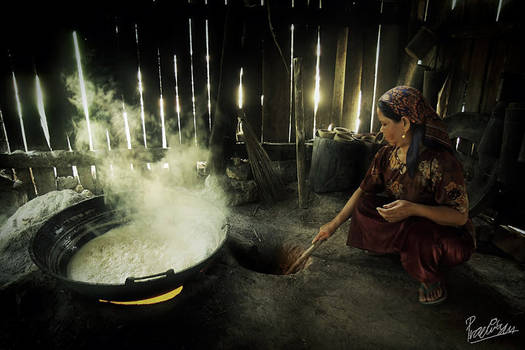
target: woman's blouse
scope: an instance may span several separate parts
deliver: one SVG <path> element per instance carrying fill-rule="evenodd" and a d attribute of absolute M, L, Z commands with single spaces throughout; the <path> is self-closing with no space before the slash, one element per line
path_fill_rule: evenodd
<path fill-rule="evenodd" d="M 468 197 L 463 175 L 462 167 L 458 160 L 449 152 L 443 149 L 426 148 L 420 153 L 414 177 L 410 178 L 406 165 L 400 161 L 397 155 L 397 148 L 393 146 L 384 146 L 376 154 L 360 186 L 364 192 L 375 193 L 385 193 L 390 197 L 428 205 L 437 205 L 448 206 L 457 210 L 461 213 L 467 213 L 469 208 Z M 473 234 L 472 224 L 468 221 L 466 229 Z"/>

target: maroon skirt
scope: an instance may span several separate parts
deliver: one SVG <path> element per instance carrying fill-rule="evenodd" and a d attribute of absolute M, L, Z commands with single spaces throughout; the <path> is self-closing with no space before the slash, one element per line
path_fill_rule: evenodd
<path fill-rule="evenodd" d="M 474 250 L 474 242 L 472 237 L 466 229 L 440 225 L 428 219 L 420 217 L 411 217 L 399 222 L 392 223 L 388 222 L 375 209 L 394 200 L 365 193 L 357 202 L 352 216 L 348 238 L 347 245 L 379 253 L 400 253 L 401 264 L 409 274 L 419 281 L 429 283 L 441 281 L 443 272 L 447 268 L 457 265 L 468 260 Z"/>

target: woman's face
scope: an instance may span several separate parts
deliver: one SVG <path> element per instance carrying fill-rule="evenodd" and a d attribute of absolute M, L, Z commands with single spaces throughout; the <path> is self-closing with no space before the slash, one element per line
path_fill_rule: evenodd
<path fill-rule="evenodd" d="M 400 121 L 396 121 L 385 116 L 379 108 L 377 110 L 378 117 L 381 125 L 380 131 L 383 133 L 384 138 L 386 142 L 393 146 L 400 147 L 406 144 L 408 140 L 406 139 L 408 138 L 405 129 L 405 123 L 402 118 Z M 401 137 L 405 134 L 405 138 Z"/>

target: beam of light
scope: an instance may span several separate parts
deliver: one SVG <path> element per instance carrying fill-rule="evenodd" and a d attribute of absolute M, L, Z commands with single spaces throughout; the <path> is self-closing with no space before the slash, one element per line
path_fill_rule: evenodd
<path fill-rule="evenodd" d="M 127 142 L 127 147 L 128 149 L 132 149 L 131 144 L 131 138 L 129 125 L 128 120 L 128 116 L 126 111 L 124 102 L 122 103 L 123 113 L 123 117 L 125 129 L 126 138 Z"/>
<path fill-rule="evenodd" d="M 106 136 L 107 144 L 107 148 L 109 152 L 111 151 L 111 147 L 109 131 L 106 128 Z M 110 172 L 110 176 L 112 177 L 114 176 L 114 172 L 113 165 L 112 163 L 109 164 Z"/>
<path fill-rule="evenodd" d="M 12 72 L 13 87 L 14 87 L 16 106 L 17 104 L 17 110 L 20 124 L 22 136 L 24 147 L 25 152 L 28 152 L 28 149 L 26 137 L 24 123 L 22 115 L 22 109 L 20 101 L 20 97 L 19 94 L 17 81 L 14 72 Z"/>
<path fill-rule="evenodd" d="M 243 69 L 241 66 L 240 71 L 239 78 L 238 97 L 238 108 L 241 109 L 243 108 L 243 85 L 242 81 L 243 75 Z"/>
<path fill-rule="evenodd" d="M 145 148 L 147 148 L 146 132 L 145 127 L 145 115 L 144 111 L 143 92 L 142 76 L 141 72 L 140 55 L 140 51 L 138 31 L 138 26 L 139 25 L 135 24 L 135 39 L 136 49 L 138 68 L 137 76 L 138 80 L 138 87 L 140 100 L 141 114 L 141 119 L 143 132 L 144 144 Z"/>
<path fill-rule="evenodd" d="M 176 55 L 174 55 L 174 64 L 175 84 L 175 105 L 176 109 L 178 126 L 179 140 L 180 144 L 182 144 L 181 122 L 180 113 L 180 103 L 178 85 L 177 61 Z"/>
<path fill-rule="evenodd" d="M 205 31 L 206 39 L 206 58 L 207 80 L 207 94 L 208 99 L 207 103 L 208 109 L 208 121 L 210 133 L 211 131 L 212 126 L 211 107 L 211 88 L 210 71 L 210 67 L 209 42 L 209 36 L 208 19 L 206 19 L 205 22 L 205 27 L 206 33 Z"/>
<path fill-rule="evenodd" d="M 377 89 L 378 71 L 379 62 L 380 44 L 381 33 L 382 29 L 382 25 L 380 23 L 378 27 L 378 32 L 376 48 L 375 66 L 374 73 L 374 78 L 373 93 L 371 113 L 370 122 L 370 132 L 373 132 L 374 125 L 375 107 Z M 383 10 L 383 0 L 381 3 L 381 9 L 380 11 L 382 14 Z"/>
<path fill-rule="evenodd" d="M 294 52 L 294 26 L 295 25 L 291 24 L 290 31 L 291 38 L 290 53 L 290 90 L 289 88 L 290 94 L 290 107 L 289 112 L 290 110 L 289 119 L 289 129 L 288 142 L 291 142 L 292 127 L 293 95 L 293 78 L 294 66 L 293 62 Z M 292 0 L 292 7 L 294 7 L 294 4 Z"/>
<path fill-rule="evenodd" d="M 159 100 L 159 106 L 161 122 L 162 144 L 162 148 L 166 149 L 167 147 L 167 143 L 165 125 L 164 105 L 163 96 L 162 84 L 161 69 L 161 62 L 160 49 L 157 49 L 158 62 L 159 84 L 160 97 Z"/>
<path fill-rule="evenodd" d="M 106 133 L 107 147 L 108 151 L 111 151 L 111 146 L 109 132 L 106 128 Z"/>
<path fill-rule="evenodd" d="M 37 106 L 40 117 L 40 123 L 48 146 L 50 151 L 52 151 L 52 149 L 50 143 L 50 137 L 48 125 L 46 115 L 45 113 L 44 102 L 43 94 L 40 82 L 38 75 L 36 75 L 35 83 L 36 87 L 37 97 Z"/>
<path fill-rule="evenodd" d="M 194 78 L 193 61 L 193 52 L 192 31 L 192 22 L 190 17 L 189 19 L 189 33 L 190 55 L 190 66 L 191 80 L 192 102 L 192 108 L 194 127 L 194 138 L 195 146 L 197 146 L 197 134 L 196 119 L 195 98 Z"/>
<path fill-rule="evenodd" d="M 362 99 L 362 92 L 360 89 L 358 97 L 358 99 L 357 118 L 356 116 L 355 129 L 356 133 L 359 132 L 360 120 L 361 107 Z"/>
<path fill-rule="evenodd" d="M 264 136 L 264 112 L 263 115 L 263 119 L 261 123 L 261 137 L 260 141 L 262 145 L 263 142 Z M 263 109 L 264 105 L 264 94 L 261 94 L 260 99 L 261 109 Z"/>
<path fill-rule="evenodd" d="M 428 15 L 428 11 L 430 0 L 426 0 L 425 8 L 424 17 L 423 21 L 426 22 L 427 20 Z"/>
<path fill-rule="evenodd" d="M 72 167 L 73 176 L 77 179 L 78 183 L 80 183 L 80 180 L 77 167 L 74 164 Z M 66 135 L 68 148 L 69 151 L 72 152 L 72 149 L 70 141 L 69 135 Z"/>
<path fill-rule="evenodd" d="M 141 71 L 140 62 L 139 38 L 138 35 L 138 27 L 135 23 L 135 40 L 137 52 L 138 70 L 137 76 L 138 78 L 138 87 L 140 100 L 141 120 L 142 124 L 143 138 L 144 146 L 147 150 L 146 126 L 145 128 L 145 116 L 143 96 L 143 88 Z"/>
<path fill-rule="evenodd" d="M 320 100 L 320 56 L 321 52 L 320 45 L 320 28 L 318 25 L 317 35 L 316 58 L 315 84 L 314 91 L 314 107 L 313 130 L 313 137 L 315 137 L 316 128 L 317 122 L 316 120 L 318 108 Z"/>
<path fill-rule="evenodd" d="M 496 18 L 496 22 L 500 21 L 499 20 L 502 4 L 503 0 L 499 0 L 498 2 L 497 13 Z"/>
<path fill-rule="evenodd" d="M 94 152 L 94 147 L 92 134 L 91 130 L 89 114 L 87 97 L 84 79 L 82 67 L 78 42 L 76 31 L 74 31 L 73 36 L 75 49 L 75 53 L 80 86 L 82 102 L 85 116 L 86 120 L 89 140 L 89 150 Z"/>
<path fill-rule="evenodd" d="M 18 87 L 14 71 L 12 73 L 14 92 L 15 90 L 15 97 L 17 106 L 17 110 L 19 118 L 24 147 L 25 152 L 28 152 L 27 140 L 26 139 L 24 124 L 23 122 L 22 111 L 19 94 Z M 31 167 L 28 168 L 30 174 L 30 178 L 36 195 L 38 195 L 38 191 L 34 178 L 33 172 Z"/>
<path fill-rule="evenodd" d="M 36 74 L 35 82 L 37 95 L 37 107 L 40 117 L 40 123 L 48 146 L 50 151 L 53 151 L 50 143 L 50 137 L 47 119 L 45 112 L 44 101 L 43 93 L 38 75 Z M 57 171 L 56 167 L 53 167 L 54 177 L 57 178 Z"/>
<path fill-rule="evenodd" d="M 3 116 L 1 109 L 0 110 L 0 124 L 2 125 L 2 129 L 6 143 L 7 149 L 7 153 L 10 154 L 11 152 L 11 150 L 8 137 L 7 132 L 4 121 Z"/>
<path fill-rule="evenodd" d="M 145 113 L 144 109 L 143 92 L 143 88 L 140 65 L 138 71 L 138 84 L 140 99 L 141 119 L 142 125 L 143 137 L 144 147 L 147 148 L 146 128 L 145 127 Z"/>
<path fill-rule="evenodd" d="M 452 0 L 452 9 L 453 11 L 456 5 L 456 0 Z"/>

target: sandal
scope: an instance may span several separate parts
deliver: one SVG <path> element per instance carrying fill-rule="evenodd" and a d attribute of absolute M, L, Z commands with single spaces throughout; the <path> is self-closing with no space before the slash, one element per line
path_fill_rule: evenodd
<path fill-rule="evenodd" d="M 419 300 L 420 303 L 426 305 L 435 305 L 439 304 L 443 302 L 447 299 L 447 291 L 445 287 L 441 285 L 441 282 L 436 282 L 431 284 L 430 283 L 428 287 L 424 284 L 422 282 L 419 288 L 419 291 L 422 292 L 425 297 L 427 296 L 436 290 L 436 289 L 441 288 L 442 290 L 442 294 L 440 298 L 430 301 L 423 301 Z"/>

